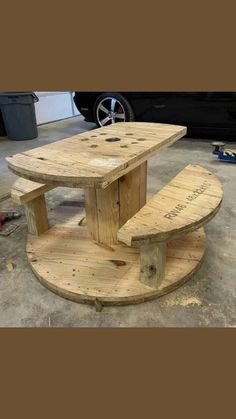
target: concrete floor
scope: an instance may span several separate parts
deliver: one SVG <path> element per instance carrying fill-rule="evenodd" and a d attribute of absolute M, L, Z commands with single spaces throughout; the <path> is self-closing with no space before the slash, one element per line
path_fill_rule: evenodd
<path fill-rule="evenodd" d="M 27 229 L 24 215 L 18 220 L 21 227 L 8 237 L 0 237 L 0 327 L 136 327 L 223 327 L 236 326 L 236 308 L 235 304 L 236 292 L 235 282 L 236 252 L 236 209 L 235 205 L 236 187 L 236 165 L 218 162 L 211 152 L 210 140 L 180 139 L 176 144 L 149 160 L 148 175 L 148 192 L 155 192 L 163 186 L 185 166 L 189 163 L 200 164 L 217 174 L 224 186 L 224 200 L 220 212 L 206 227 L 208 237 L 206 258 L 200 270 L 192 279 L 179 289 L 156 300 L 137 305 L 120 307 L 106 307 L 100 312 L 96 312 L 93 306 L 71 302 L 56 295 L 41 285 L 33 274 L 27 262 L 25 248 Z M 18 142 L 0 138 L 0 195 L 10 190 L 15 177 L 7 168 L 4 158 L 15 153 L 52 142 L 92 128 L 94 125 L 83 121 L 81 117 L 78 117 L 39 127 L 39 136 L 36 140 Z M 76 197 L 77 190 L 59 188 L 46 194 L 51 208 L 67 198 Z M 9 199 L 0 204 L 0 210 L 20 209 Z M 14 269 L 9 273 L 6 267 L 7 262 L 14 263 Z"/>

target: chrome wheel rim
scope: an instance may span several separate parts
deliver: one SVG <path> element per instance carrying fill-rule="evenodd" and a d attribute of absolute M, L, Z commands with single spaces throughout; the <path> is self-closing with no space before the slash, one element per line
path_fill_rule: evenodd
<path fill-rule="evenodd" d="M 125 111 L 124 107 L 119 100 L 118 100 L 113 97 L 107 97 L 100 101 L 100 102 L 97 107 L 96 112 L 96 116 L 99 126 L 104 126 L 112 124 L 119 122 L 124 122 L 125 120 Z"/>

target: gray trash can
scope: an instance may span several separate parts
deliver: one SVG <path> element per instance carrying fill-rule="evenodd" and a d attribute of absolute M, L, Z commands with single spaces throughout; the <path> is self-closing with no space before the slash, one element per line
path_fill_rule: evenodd
<path fill-rule="evenodd" d="M 0 94 L 0 107 L 7 135 L 9 139 L 14 140 L 29 140 L 37 137 L 38 133 L 36 120 L 34 103 L 38 101 L 38 97 L 32 92 L 5 92 Z"/>

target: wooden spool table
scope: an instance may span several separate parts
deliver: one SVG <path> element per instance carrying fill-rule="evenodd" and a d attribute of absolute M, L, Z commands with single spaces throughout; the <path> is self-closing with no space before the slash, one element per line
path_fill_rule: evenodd
<path fill-rule="evenodd" d="M 165 270 L 163 280 L 158 287 L 153 287 L 144 281 L 140 281 L 140 249 L 124 244 L 127 239 L 126 223 L 146 204 L 147 160 L 164 148 L 169 146 L 186 134 L 186 127 L 163 124 L 145 123 L 119 123 L 74 136 L 63 140 L 12 156 L 7 159 L 9 168 L 24 180 L 20 178 L 13 194 L 16 201 L 25 204 L 29 230 L 27 246 L 27 255 L 32 268 L 39 280 L 51 290 L 62 296 L 76 301 L 93 303 L 99 301 L 103 304 L 124 304 L 140 302 L 155 298 L 176 288 L 189 278 L 201 264 L 205 247 L 205 237 L 203 229 L 198 230 L 181 237 L 176 237 L 168 242 Z M 44 193 L 56 186 L 65 186 L 73 188 L 83 188 L 85 192 L 85 203 L 86 225 L 82 222 L 84 214 L 65 216 L 63 224 L 59 223 L 49 228 Z M 125 240 L 121 243 L 123 235 Z"/>

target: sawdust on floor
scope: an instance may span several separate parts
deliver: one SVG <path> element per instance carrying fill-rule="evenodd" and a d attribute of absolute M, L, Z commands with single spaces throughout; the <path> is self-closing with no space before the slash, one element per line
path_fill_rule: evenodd
<path fill-rule="evenodd" d="M 187 297 L 189 298 L 183 297 L 170 297 L 166 302 L 165 300 L 165 305 L 170 306 L 174 306 L 178 305 L 186 307 L 192 305 L 198 305 L 198 306 L 202 304 L 202 302 L 196 297 Z"/>

